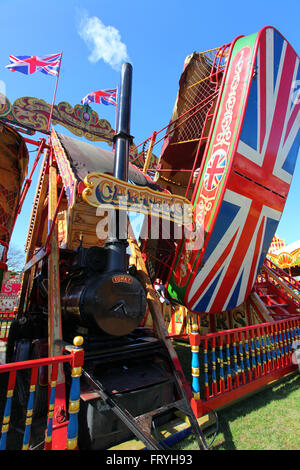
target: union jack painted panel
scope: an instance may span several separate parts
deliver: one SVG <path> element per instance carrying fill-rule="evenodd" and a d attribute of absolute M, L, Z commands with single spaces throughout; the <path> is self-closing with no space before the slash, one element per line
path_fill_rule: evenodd
<path fill-rule="evenodd" d="M 226 169 L 227 158 L 226 157 L 226 153 L 223 148 L 214 152 L 214 153 L 209 160 L 204 177 L 204 186 L 207 191 L 211 191 L 215 189 L 219 184 L 223 178 L 224 172 Z"/>
<path fill-rule="evenodd" d="M 226 127 L 229 121 L 223 118 L 223 134 L 218 131 L 218 118 L 215 122 L 216 132 L 212 134 L 212 141 L 208 150 L 206 162 L 195 203 L 198 219 L 204 226 L 204 241 L 202 249 L 198 252 L 186 249 L 186 243 L 182 243 L 172 276 L 169 281 L 169 292 L 177 295 L 189 309 L 197 312 L 214 313 L 234 308 L 242 303 L 251 291 L 253 284 L 263 262 L 282 214 L 294 170 L 300 142 L 300 105 L 295 92 L 295 86 L 300 77 L 299 58 L 287 41 L 273 28 L 267 27 L 257 35 L 249 37 L 249 47 L 252 39 L 253 54 L 246 51 L 247 38 L 238 39 L 235 46 L 238 51 L 232 56 L 223 95 L 230 98 L 229 90 L 236 90 L 235 102 L 225 101 L 227 108 L 231 103 L 232 119 L 236 116 L 236 127 Z M 237 74 L 230 82 L 230 72 L 233 66 L 239 73 L 239 80 L 246 82 L 246 92 L 243 96 L 243 88 L 236 87 Z M 248 60 L 249 73 L 243 76 L 243 67 L 238 67 L 237 57 Z M 218 166 L 223 154 L 225 149 L 226 168 L 222 174 Z M 182 278 L 184 263 L 188 264 L 187 274 Z M 228 146 L 216 145 L 227 140 Z M 222 118 L 222 101 L 218 110 Z M 212 192 L 219 185 L 218 192 Z M 234 113 L 237 101 L 239 106 Z"/>

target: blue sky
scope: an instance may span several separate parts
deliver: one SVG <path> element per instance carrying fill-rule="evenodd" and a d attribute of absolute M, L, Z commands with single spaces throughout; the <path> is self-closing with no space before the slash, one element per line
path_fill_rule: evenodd
<path fill-rule="evenodd" d="M 300 55 L 299 20 L 300 0 L 274 1 L 254 1 L 248 3 L 237 1 L 223 1 L 205 2 L 193 0 L 153 0 L 149 2 L 141 0 L 87 0 L 83 2 L 72 0 L 54 0 L 47 2 L 32 0 L 0 0 L 1 34 L 0 62 L 3 66 L 0 78 L 4 83 L 7 95 L 11 102 L 22 96 L 35 96 L 51 103 L 56 79 L 40 73 L 28 76 L 18 73 L 12 73 L 4 68 L 10 54 L 21 55 L 44 55 L 63 51 L 63 57 L 56 102 L 66 101 L 73 105 L 79 102 L 87 93 L 98 89 L 113 88 L 118 84 L 120 75 L 118 63 L 127 60 L 133 64 L 133 79 L 131 125 L 131 131 L 136 145 L 167 124 L 171 116 L 178 88 L 178 83 L 185 57 L 195 51 L 202 51 L 220 46 L 232 41 L 237 35 L 247 35 L 258 31 L 267 24 L 277 28 Z M 277 233 L 289 243 L 300 239 L 299 203 L 300 193 L 300 164 L 298 160 L 288 199 Z M 37 171 L 12 238 L 12 243 L 23 249 L 38 171 Z M 108 120 L 114 128 L 115 108 L 101 105 L 91 105 L 101 117 Z M 35 155 L 33 151 L 30 155 L 30 169 Z M 64 128 L 57 127 L 58 131 L 69 134 Z M 108 148 L 106 144 L 98 143 L 99 147 Z M 96 31 L 103 33 L 97 36 Z"/>

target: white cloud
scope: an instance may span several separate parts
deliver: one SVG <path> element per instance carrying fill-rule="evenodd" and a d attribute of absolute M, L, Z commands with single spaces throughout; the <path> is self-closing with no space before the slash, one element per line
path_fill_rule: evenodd
<path fill-rule="evenodd" d="M 127 47 L 121 40 L 121 36 L 118 30 L 113 26 L 105 26 L 99 18 L 95 16 L 89 17 L 85 11 L 81 17 L 78 29 L 78 32 L 80 36 L 86 43 L 91 50 L 91 53 L 88 58 L 90 62 L 94 63 L 103 60 L 115 70 L 120 70 L 121 63 L 128 61 Z"/>

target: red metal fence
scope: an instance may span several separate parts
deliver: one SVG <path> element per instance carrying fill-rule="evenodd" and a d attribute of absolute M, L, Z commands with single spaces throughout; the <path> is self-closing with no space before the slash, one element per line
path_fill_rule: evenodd
<path fill-rule="evenodd" d="M 78 432 L 78 417 L 80 398 L 80 379 L 84 356 L 81 337 L 76 337 L 74 341 L 74 345 L 71 351 L 65 355 L 12 363 L 0 365 L 0 377 L 1 389 L 5 383 L 6 391 L 3 395 L 5 401 L 0 417 L 2 421 L 0 444 L 0 450 L 6 450 L 8 440 L 12 441 L 13 449 L 19 450 L 15 446 L 18 437 L 22 434 L 22 442 L 21 449 L 26 450 L 30 448 L 32 427 L 35 413 L 36 394 L 40 385 L 39 376 L 41 371 L 48 367 L 49 382 L 45 392 L 48 397 L 44 403 L 48 409 L 44 431 L 39 432 L 42 437 L 43 446 L 45 450 L 72 450 L 77 448 Z M 58 380 L 59 368 L 68 363 L 71 368 L 71 379 L 68 403 L 68 412 L 66 418 L 57 407 L 58 399 L 61 405 L 61 384 Z M 21 392 L 28 397 L 26 406 L 21 430 L 19 423 L 10 426 L 16 406 L 13 397 Z M 24 393 L 24 373 L 26 373 L 28 388 Z M 22 387 L 21 391 L 18 373 L 23 374 Z M 57 416 L 64 419 L 58 420 Z"/>
<path fill-rule="evenodd" d="M 287 320 L 283 320 L 214 333 L 201 336 L 198 331 L 198 326 L 194 325 L 190 340 L 192 355 L 192 389 L 193 393 L 192 406 L 197 417 L 201 416 L 211 409 L 215 409 L 221 406 L 249 393 L 290 372 L 297 369 L 297 364 L 294 359 L 293 348 L 300 340 L 300 315 Z"/>
<path fill-rule="evenodd" d="M 284 295 L 293 301 L 293 302 L 298 308 L 299 313 L 300 311 L 300 284 L 297 280 L 290 276 L 271 262 L 270 260 L 266 260 L 263 267 L 262 271 L 258 277 L 256 281 L 257 285 L 263 285 L 268 283 L 280 289 L 283 295 Z"/>
<path fill-rule="evenodd" d="M 199 334 L 197 325 L 193 325 L 190 341 L 192 354 L 192 406 L 196 416 L 200 417 L 212 409 L 216 409 L 265 385 L 297 369 L 298 365 L 295 359 L 294 348 L 300 344 L 300 315 L 289 319 L 202 335 Z M 20 447 L 25 450 L 32 448 L 31 437 L 35 412 L 35 397 L 40 383 L 39 376 L 43 368 L 48 367 L 48 399 L 45 403 L 49 410 L 45 414 L 45 427 L 41 435 L 44 449 L 78 449 L 78 417 L 80 398 L 80 379 L 84 356 L 81 338 L 75 338 L 73 349 L 61 356 L 0 365 L 0 386 L 4 385 L 2 378 L 6 375 L 7 385 L 4 395 L 5 401 L 0 417 L 2 421 L 0 443 L 0 450 L 4 450 L 13 433 L 10 427 L 14 409 L 14 396 L 19 372 L 28 371 L 28 391 L 22 430 L 22 443 Z M 58 370 L 65 363 L 71 367 L 67 417 L 60 422 L 57 418 L 57 410 L 61 397 L 58 388 Z"/>
<path fill-rule="evenodd" d="M 297 279 L 290 275 L 282 269 L 275 265 L 272 261 L 267 258 L 266 257 L 264 264 L 265 267 L 269 268 L 269 272 L 270 272 L 278 276 L 280 279 L 282 281 L 297 294 L 300 295 L 300 283 Z"/>

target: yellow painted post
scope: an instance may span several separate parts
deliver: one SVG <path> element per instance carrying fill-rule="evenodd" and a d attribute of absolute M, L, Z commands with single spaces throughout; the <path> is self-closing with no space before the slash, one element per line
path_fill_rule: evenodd
<path fill-rule="evenodd" d="M 59 260 L 59 250 L 57 238 L 57 223 L 55 223 L 50 241 L 50 251 L 48 261 L 48 338 L 49 356 L 57 356 L 62 354 L 61 347 L 59 343 L 62 339 L 61 315 L 60 294 Z M 51 228 L 58 201 L 57 196 L 57 169 L 51 158 L 49 169 L 49 184 L 48 207 L 48 234 Z"/>
<path fill-rule="evenodd" d="M 58 201 L 57 194 L 57 168 L 52 155 L 50 155 L 49 170 L 48 216 L 48 226 L 49 246 L 50 252 L 48 258 L 48 353 L 49 357 L 54 357 L 59 356 L 63 353 L 62 348 L 62 332 L 61 309 L 60 283 L 59 262 L 59 250 L 57 234 L 57 220 L 53 223 L 55 216 Z M 66 405 L 65 377 L 62 365 L 60 363 L 58 371 L 54 411 L 54 420 L 53 424 L 55 431 L 58 425 L 66 421 L 67 412 Z M 56 437 L 53 441 L 53 446 L 56 446 Z"/>
<path fill-rule="evenodd" d="M 150 165 L 151 158 L 154 144 L 155 142 L 157 133 L 154 131 L 152 135 L 148 150 L 143 169 L 143 173 L 146 174 Z"/>

